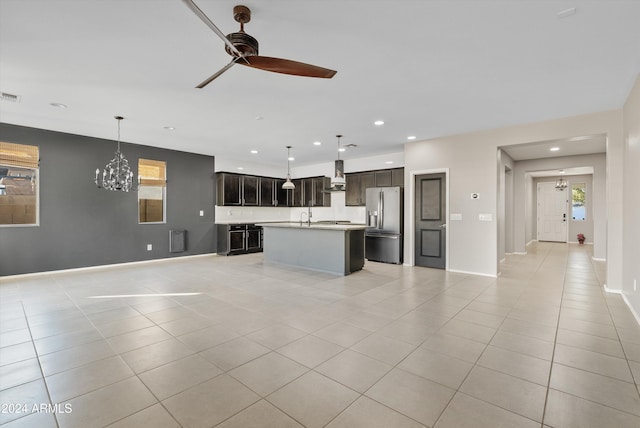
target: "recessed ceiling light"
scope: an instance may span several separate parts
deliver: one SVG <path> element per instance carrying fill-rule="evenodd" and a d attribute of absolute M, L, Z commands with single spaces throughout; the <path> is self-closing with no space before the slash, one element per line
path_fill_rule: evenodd
<path fill-rule="evenodd" d="M 392 161 L 384 161 L 386 162 L 384 163 L 389 165 L 395 163 Z"/>
<path fill-rule="evenodd" d="M 561 149 L 558 147 L 553 147 L 549 149 L 549 150 L 553 152 L 558 151 Z"/>
<path fill-rule="evenodd" d="M 242 170 L 245 168 L 241 167 L 237 167 L 238 170 Z"/>
<path fill-rule="evenodd" d="M 51 105 L 51 106 L 59 108 L 67 108 L 68 106 L 62 103 L 53 102 L 49 104 Z"/>
<path fill-rule="evenodd" d="M 412 135 L 410 136 L 409 137 L 408 135 L 407 140 L 415 140 L 416 138 L 416 136 Z"/>
<path fill-rule="evenodd" d="M 379 126 L 384 125 L 384 121 L 380 120 L 376 120 L 374 123 L 374 125 Z"/>
<path fill-rule="evenodd" d="M 314 144 L 312 145 L 319 146 L 322 144 L 320 141 L 316 141 L 312 143 Z"/>
<path fill-rule="evenodd" d="M 164 126 L 163 129 L 171 131 L 175 130 L 176 128 L 172 126 Z"/>
<path fill-rule="evenodd" d="M 293 161 L 296 159 L 292 156 L 290 156 L 289 158 L 288 156 L 288 161 Z"/>
<path fill-rule="evenodd" d="M 341 152 L 345 152 L 346 150 L 346 148 L 342 147 L 338 148 L 338 151 Z"/>
<path fill-rule="evenodd" d="M 258 151 L 256 150 L 251 150 L 250 153 L 253 154 L 258 154 Z"/>

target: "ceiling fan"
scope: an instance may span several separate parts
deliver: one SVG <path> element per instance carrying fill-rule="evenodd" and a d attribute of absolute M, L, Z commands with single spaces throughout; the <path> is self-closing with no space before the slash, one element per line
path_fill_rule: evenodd
<path fill-rule="evenodd" d="M 307 77 L 326 78 L 331 78 L 335 75 L 336 71 L 305 63 L 284 59 L 258 55 L 258 41 L 244 31 L 244 25 L 251 20 L 251 12 L 249 8 L 240 4 L 233 8 L 234 19 L 240 23 L 240 31 L 226 35 L 212 22 L 192 0 L 182 0 L 200 19 L 224 41 L 226 52 L 234 58 L 229 63 L 200 84 L 195 88 L 203 88 L 234 65 L 239 64 L 263 70 L 280 73 Z"/>

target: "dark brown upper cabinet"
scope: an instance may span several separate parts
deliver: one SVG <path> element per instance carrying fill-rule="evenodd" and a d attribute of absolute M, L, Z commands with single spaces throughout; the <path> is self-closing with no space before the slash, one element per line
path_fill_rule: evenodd
<path fill-rule="evenodd" d="M 242 193 L 242 175 L 219 173 L 217 175 L 217 204 L 227 206 L 238 206 L 242 205 L 243 196 Z"/>
<path fill-rule="evenodd" d="M 388 187 L 392 185 L 392 171 L 388 169 L 386 170 L 375 171 L 374 176 L 375 174 L 375 186 L 378 187 Z"/>
<path fill-rule="evenodd" d="M 404 186 L 404 168 L 395 168 L 389 169 L 351 173 L 346 174 L 346 185 L 345 206 L 366 206 L 366 189 L 374 187 Z"/>
<path fill-rule="evenodd" d="M 274 187 L 275 179 L 262 177 L 260 180 L 260 206 L 272 206 L 276 205 L 276 200 L 274 191 Z"/>
<path fill-rule="evenodd" d="M 275 191 L 275 206 L 279 206 L 284 207 L 288 206 L 288 193 L 290 192 L 282 188 L 283 184 L 285 183 L 285 179 L 274 179 Z"/>
<path fill-rule="evenodd" d="M 281 188 L 286 180 L 278 178 L 253 176 L 233 173 L 220 172 L 216 174 L 217 178 L 217 205 L 222 206 L 273 206 L 288 207 L 319 206 L 331 206 L 330 194 L 324 191 L 330 187 L 330 178 L 324 177 L 301 178 L 292 180 L 295 186 L 295 190 L 285 190 Z"/>
<path fill-rule="evenodd" d="M 242 176 L 243 186 L 243 206 L 258 206 L 260 201 L 259 200 L 259 192 L 260 188 L 259 186 L 260 178 L 253 176 Z"/>
<path fill-rule="evenodd" d="M 393 168 L 395 169 L 391 169 L 391 186 L 404 186 L 404 168 Z"/>
<path fill-rule="evenodd" d="M 348 174 L 345 175 L 346 181 L 346 185 L 345 206 L 362 206 L 366 205 L 366 189 L 368 188 L 375 187 L 375 175 L 373 171 L 369 171 L 367 172 L 363 172 Z"/>

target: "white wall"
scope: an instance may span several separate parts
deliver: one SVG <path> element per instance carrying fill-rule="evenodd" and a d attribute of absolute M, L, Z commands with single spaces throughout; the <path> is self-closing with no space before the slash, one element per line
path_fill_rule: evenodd
<path fill-rule="evenodd" d="M 514 247 L 513 242 L 513 169 L 514 161 L 507 153 L 499 149 L 497 154 L 498 156 L 498 206 L 497 211 L 498 233 L 497 243 L 498 245 L 498 262 L 504 259 L 506 252 L 512 252 Z"/>
<path fill-rule="evenodd" d="M 640 241 L 640 101 L 640 76 L 639 76 L 623 109 L 624 127 L 624 151 L 623 155 L 624 173 L 624 184 L 622 196 L 624 202 L 623 221 L 623 245 L 624 251 L 621 290 L 623 296 L 636 315 L 636 319 L 640 322 L 640 258 L 638 254 L 638 245 Z M 634 290 L 634 280 L 636 285 Z"/>
<path fill-rule="evenodd" d="M 405 144 L 405 182 L 410 179 L 412 171 L 449 168 L 450 202 L 450 212 L 463 213 L 463 221 L 449 222 L 449 269 L 488 275 L 497 275 L 497 235 L 498 185 L 499 181 L 496 154 L 498 147 L 587 135 L 606 134 L 608 138 L 607 161 L 609 167 L 609 158 L 622 159 L 622 110 L 616 110 L 498 129 L 445 137 Z M 622 198 L 612 194 L 619 192 L 622 173 L 621 168 L 611 170 L 607 168 L 607 197 L 606 212 L 608 235 L 606 256 L 610 261 L 607 277 L 607 284 L 620 284 L 622 268 Z M 405 199 L 405 236 L 412 236 L 413 230 L 408 211 L 412 197 L 408 192 Z M 413 262 L 413 239 L 405 239 L 405 255 L 408 265 Z M 514 239 L 524 243 L 524 225 L 514 225 L 515 234 L 521 233 L 520 238 L 516 235 Z M 493 213 L 493 222 L 479 222 L 478 213 Z M 514 220 L 525 216 L 524 207 L 519 212 L 515 211 Z M 481 196 L 479 200 L 471 200 L 469 194 L 477 191 Z M 524 246 L 516 246 L 515 251 L 524 251 Z"/>
<path fill-rule="evenodd" d="M 246 159 L 236 159 L 225 157 L 222 155 L 216 155 L 215 160 L 215 172 L 228 172 L 246 174 L 250 174 L 273 177 L 286 177 L 286 164 L 284 161 L 282 166 L 265 165 Z"/>
<path fill-rule="evenodd" d="M 395 168 L 399 168 L 404 166 L 404 152 L 396 152 L 394 153 L 358 158 L 349 158 L 345 159 L 341 156 L 344 160 L 345 173 L 357 172 L 362 171 Z M 311 165 L 299 166 L 292 165 L 291 170 L 292 177 L 299 177 L 322 176 L 333 177 L 334 173 L 334 161 Z"/>

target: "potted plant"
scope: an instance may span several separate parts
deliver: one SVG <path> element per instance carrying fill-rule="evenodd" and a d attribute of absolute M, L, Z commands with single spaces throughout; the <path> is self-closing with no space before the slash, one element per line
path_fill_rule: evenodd
<path fill-rule="evenodd" d="M 584 234 L 580 233 L 578 235 L 577 233 L 577 238 L 580 245 L 583 245 L 585 240 L 585 238 Z"/>

